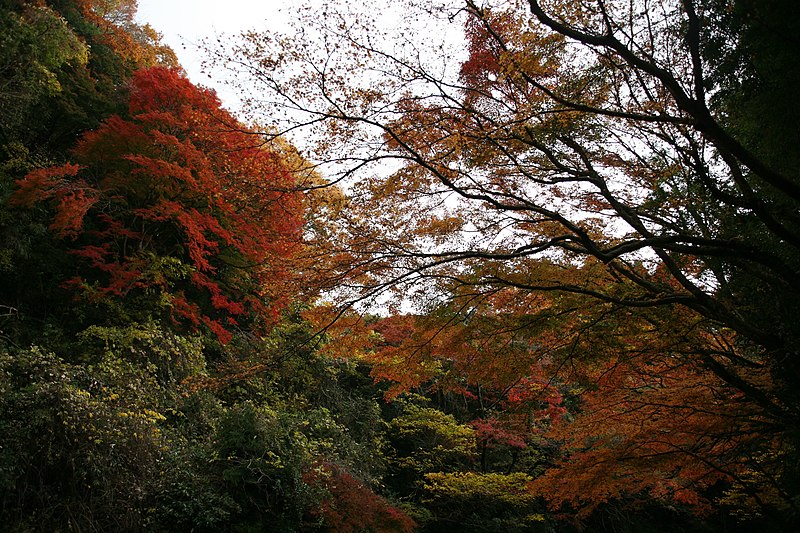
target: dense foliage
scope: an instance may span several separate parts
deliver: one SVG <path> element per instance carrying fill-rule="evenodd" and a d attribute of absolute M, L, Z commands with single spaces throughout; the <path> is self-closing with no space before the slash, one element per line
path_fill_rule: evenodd
<path fill-rule="evenodd" d="M 454 2 L 393 5 L 407 16 L 394 42 L 357 6 L 346 3 L 298 16 L 297 34 L 248 34 L 212 55 L 239 68 L 235 81 L 262 92 L 245 99 L 265 132 L 223 109 L 215 94 L 189 81 L 156 31 L 135 21 L 136 0 L 0 0 L 0 518 L 8 531 L 288 531 L 398 532 L 707 531 L 795 530 L 800 522 L 800 393 L 798 309 L 800 195 L 796 47 L 800 18 L 790 1 L 725 0 Z M 437 45 L 413 40 L 421 17 L 462 37 Z M 279 134 L 308 126 L 302 152 Z"/>

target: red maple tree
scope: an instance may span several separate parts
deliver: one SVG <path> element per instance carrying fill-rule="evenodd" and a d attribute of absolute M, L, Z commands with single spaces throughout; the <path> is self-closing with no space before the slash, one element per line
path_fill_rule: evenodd
<path fill-rule="evenodd" d="M 204 325 L 226 343 L 231 337 L 232 328 L 244 325 L 264 326 L 276 316 L 287 298 L 290 269 L 287 262 L 299 248 L 303 201 L 280 154 L 268 147 L 224 109 L 212 91 L 196 87 L 177 70 L 159 67 L 139 71 L 130 84 L 127 116 L 109 116 L 97 130 L 84 134 L 74 151 L 74 163 L 35 170 L 19 181 L 12 203 L 26 208 L 44 202 L 52 209 L 51 232 L 69 243 L 70 250 L 84 265 L 69 284 L 85 296 L 97 298 L 145 298 L 175 322 L 194 328 Z"/>

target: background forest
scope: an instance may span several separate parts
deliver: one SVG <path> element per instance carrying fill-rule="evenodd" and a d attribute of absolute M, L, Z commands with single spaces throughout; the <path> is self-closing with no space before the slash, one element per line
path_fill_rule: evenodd
<path fill-rule="evenodd" d="M 799 8 L 793 0 L 572 0 L 411 2 L 391 6 L 406 15 L 395 36 L 380 31 L 368 12 L 343 3 L 297 13 L 297 26 L 281 34 L 249 33 L 208 46 L 209 63 L 227 68 L 245 106 L 238 116 L 224 109 L 214 92 L 191 83 L 154 28 L 136 22 L 136 0 L 0 0 L 0 515 L 6 531 L 317 531 L 355 532 L 466 531 L 795 531 L 800 525 L 800 210 Z M 465 40 L 436 45 L 437 24 L 455 28 Z"/>

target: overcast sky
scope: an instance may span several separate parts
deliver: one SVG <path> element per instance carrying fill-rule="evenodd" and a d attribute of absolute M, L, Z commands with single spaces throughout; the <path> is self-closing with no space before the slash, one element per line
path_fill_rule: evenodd
<path fill-rule="evenodd" d="M 214 89 L 227 108 L 236 112 L 240 96 L 220 81 L 225 72 L 216 72 L 212 78 L 202 73 L 200 64 L 205 54 L 197 47 L 203 39 L 218 36 L 232 36 L 248 30 L 283 32 L 289 30 L 290 21 L 296 18 L 304 5 L 322 11 L 322 6 L 333 4 L 336 0 L 138 0 L 138 11 L 137 18 L 140 23 L 148 23 L 163 36 L 163 40 L 175 51 L 181 64 L 193 82 Z M 426 40 L 436 41 L 451 32 L 452 27 L 435 29 L 427 23 L 420 26 L 402 9 L 401 2 L 374 0 L 357 0 L 350 5 L 376 16 L 377 27 L 384 27 L 402 33 L 404 28 L 412 27 L 426 35 Z M 460 26 L 452 38 L 444 37 L 451 45 L 461 39 Z"/>
<path fill-rule="evenodd" d="M 278 30 L 286 26 L 293 8 L 305 1 L 301 0 L 139 0 L 138 20 L 143 23 L 148 23 L 155 29 L 163 34 L 165 42 L 172 47 L 193 82 L 216 89 L 223 100 L 229 107 L 234 105 L 235 96 L 227 93 L 225 87 L 200 73 L 200 62 L 203 56 L 196 46 L 201 39 L 217 35 L 236 34 L 244 30 L 254 29 L 263 30 Z"/>

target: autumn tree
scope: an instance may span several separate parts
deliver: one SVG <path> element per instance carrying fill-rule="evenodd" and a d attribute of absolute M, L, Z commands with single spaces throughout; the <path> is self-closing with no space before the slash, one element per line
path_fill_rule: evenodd
<path fill-rule="evenodd" d="M 85 134 L 74 151 L 74 163 L 34 170 L 21 180 L 12 201 L 18 206 L 30 208 L 41 203 L 51 208 L 50 231 L 64 242 L 76 265 L 74 274 L 62 283 L 89 304 L 123 305 L 122 317 L 153 313 L 195 329 L 202 325 L 215 333 L 221 341 L 229 341 L 233 327 L 262 327 L 273 320 L 287 299 L 287 282 L 292 271 L 286 262 L 297 248 L 302 217 L 301 203 L 279 154 L 265 146 L 222 109 L 212 92 L 197 88 L 176 71 L 160 67 L 139 71 L 130 84 L 127 117 L 111 116 L 96 130 Z"/>
<path fill-rule="evenodd" d="M 383 498 L 377 495 L 351 474 L 335 466 L 318 464 L 304 476 L 312 486 L 324 487 L 329 494 L 325 496 L 317 510 L 312 511 L 314 515 L 319 516 L 323 521 L 324 526 L 333 531 L 367 531 L 412 532 L 417 524 L 397 508 L 392 506 Z"/>
<path fill-rule="evenodd" d="M 600 0 L 505 2 L 487 5 L 467 0 L 416 10 L 409 5 L 394 40 L 367 16 L 333 10 L 303 20 L 304 31 L 286 37 L 252 34 L 216 57 L 235 67 L 243 84 L 256 89 L 249 101 L 253 113 L 286 114 L 286 132 L 306 126 L 320 141 L 310 152 L 332 179 L 350 183 L 349 217 L 339 224 L 338 268 L 331 268 L 338 295 L 349 304 L 393 292 L 421 307 L 434 308 L 456 294 L 464 302 L 510 288 L 524 294 L 579 295 L 619 311 L 654 309 L 702 323 L 704 335 L 725 341 L 696 344 L 681 372 L 700 373 L 701 387 L 730 409 L 738 393 L 754 409 L 746 426 L 751 436 L 778 434 L 791 451 L 798 422 L 798 249 L 798 217 L 797 132 L 784 127 L 785 118 L 799 116 L 789 58 L 799 21 L 791 5 L 696 0 L 625 3 Z M 415 39 L 412 21 L 423 17 L 427 34 L 463 29 L 464 47 Z M 660 368 L 671 392 L 689 394 L 672 375 L 669 351 L 661 351 L 647 372 Z M 791 465 L 784 461 L 784 503 L 790 506 L 796 494 Z M 465 303 L 448 320 L 468 319 L 475 306 Z M 684 398 L 687 409 L 697 409 L 704 400 L 693 393 Z M 760 444 L 764 453 L 773 448 L 771 436 Z"/>
<path fill-rule="evenodd" d="M 148 24 L 138 24 L 135 19 L 138 8 L 138 0 L 80 0 L 74 3 L 85 19 L 97 27 L 97 40 L 110 47 L 125 61 L 136 68 L 152 67 L 158 64 L 174 67 L 178 66 L 176 56 L 170 48 L 160 42 L 161 35 Z"/>
<path fill-rule="evenodd" d="M 41 210 L 10 210 L 6 201 L 13 191 L 15 182 L 34 169 L 61 164 L 67 161 L 79 135 L 98 126 L 103 119 L 125 108 L 124 88 L 136 69 L 152 65 L 156 62 L 174 63 L 174 55 L 160 41 L 155 33 L 149 41 L 140 41 L 142 55 L 132 58 L 102 39 L 97 15 L 90 11 L 93 3 L 68 0 L 38 1 L 10 0 L 0 3 L 0 24 L 3 40 L 0 49 L 0 201 L 0 305 L 4 311 L 4 332 L 13 337 L 31 325 L 34 336 L 39 337 L 43 325 L 35 323 L 50 316 L 48 310 L 65 308 L 65 304 L 55 287 L 65 271 L 63 245 L 46 230 L 49 220 Z M 116 35 L 121 36 L 135 27 L 116 27 Z M 125 2 L 132 9 L 136 2 Z"/>

